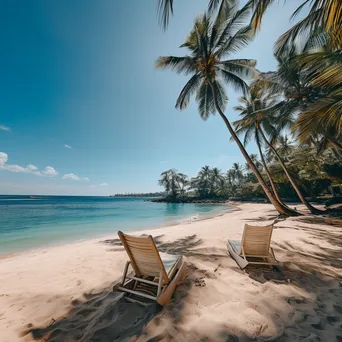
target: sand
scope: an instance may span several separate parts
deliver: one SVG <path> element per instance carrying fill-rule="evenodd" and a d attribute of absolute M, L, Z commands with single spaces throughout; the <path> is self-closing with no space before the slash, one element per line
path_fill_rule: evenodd
<path fill-rule="evenodd" d="M 148 231 L 155 237 L 159 249 L 164 252 L 185 255 L 189 268 L 187 277 L 177 289 L 173 301 L 161 310 L 157 305 L 143 306 L 129 302 L 121 295 L 110 290 L 121 276 L 127 256 L 114 234 L 103 241 L 98 239 L 24 252 L 0 260 L 0 342 L 7 342 L 40 340 L 45 341 L 235 341 L 342 341 L 342 227 L 340 221 L 311 216 L 283 219 L 277 219 L 276 213 L 269 204 L 241 204 L 238 210 L 211 219 Z M 227 253 L 226 244 L 227 239 L 240 239 L 245 223 L 266 224 L 276 220 L 272 243 L 277 257 L 284 265 L 278 269 L 267 267 L 253 267 L 242 272 Z"/>

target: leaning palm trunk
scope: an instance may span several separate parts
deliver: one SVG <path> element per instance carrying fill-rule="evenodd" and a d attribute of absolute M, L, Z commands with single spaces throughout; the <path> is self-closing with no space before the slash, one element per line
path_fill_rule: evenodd
<path fill-rule="evenodd" d="M 310 212 L 314 214 L 321 213 L 322 211 L 314 207 L 307 201 L 295 182 L 292 177 L 288 171 L 286 166 L 276 149 L 273 146 L 267 139 L 263 131 L 259 127 L 259 130 L 264 140 L 268 146 L 270 148 L 277 158 L 283 169 L 286 175 L 292 186 L 296 192 L 302 203 L 308 208 Z"/>
<path fill-rule="evenodd" d="M 265 160 L 263 154 L 260 143 L 259 136 L 260 135 L 256 134 L 256 141 L 259 151 L 260 157 L 266 173 L 270 182 L 273 192 L 278 202 L 284 206 L 287 207 L 287 206 L 281 199 L 279 195 L 275 185 L 272 177 L 268 168 Z M 259 127 L 258 130 L 259 132 Z"/>
<path fill-rule="evenodd" d="M 329 138 L 328 139 L 329 143 L 336 149 L 342 151 L 342 145 L 337 142 L 336 140 Z"/>
<path fill-rule="evenodd" d="M 266 184 L 260 173 L 249 156 L 243 145 L 239 139 L 224 113 L 222 111 L 218 103 L 215 89 L 211 82 L 209 81 L 210 86 L 212 90 L 215 106 L 218 112 L 225 123 L 231 135 L 237 144 L 240 150 L 247 162 L 252 171 L 255 175 L 258 181 L 266 195 L 275 208 L 280 214 L 285 215 L 290 215 L 294 216 L 299 214 L 298 213 L 283 205 L 275 198 L 270 190 Z"/>

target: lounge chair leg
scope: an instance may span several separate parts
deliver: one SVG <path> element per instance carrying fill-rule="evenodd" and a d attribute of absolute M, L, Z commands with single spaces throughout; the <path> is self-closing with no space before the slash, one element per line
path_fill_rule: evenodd
<path fill-rule="evenodd" d="M 270 247 L 270 252 L 272 256 L 277 263 L 279 263 L 279 262 L 276 258 L 274 253 L 273 248 Z"/>
<path fill-rule="evenodd" d="M 134 290 L 135 290 L 138 284 L 138 281 L 136 280 L 135 279 L 134 284 L 132 288 Z"/>
<path fill-rule="evenodd" d="M 157 297 L 159 296 L 161 291 L 163 280 L 163 274 L 162 269 L 159 274 L 159 280 L 157 293 Z"/>
<path fill-rule="evenodd" d="M 131 262 L 127 261 L 125 267 L 123 275 L 123 277 L 121 285 L 124 286 L 126 277 L 127 276 L 128 268 L 130 263 Z"/>

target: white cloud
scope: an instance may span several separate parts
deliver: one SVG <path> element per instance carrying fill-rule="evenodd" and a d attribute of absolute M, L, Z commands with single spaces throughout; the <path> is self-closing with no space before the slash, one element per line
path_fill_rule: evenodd
<path fill-rule="evenodd" d="M 73 149 L 72 148 L 70 145 L 66 144 L 64 144 L 64 147 L 69 149 Z"/>
<path fill-rule="evenodd" d="M 4 166 L 8 159 L 8 155 L 6 153 L 2 152 L 0 152 L 0 166 Z"/>
<path fill-rule="evenodd" d="M 58 173 L 53 167 L 49 166 L 47 166 L 42 172 L 42 174 L 49 177 L 53 177 L 58 175 Z"/>
<path fill-rule="evenodd" d="M 63 179 L 70 180 L 81 181 L 81 180 L 85 181 L 89 181 L 90 179 L 87 177 L 80 177 L 72 173 L 68 173 L 70 174 L 64 174 L 62 178 Z"/>
<path fill-rule="evenodd" d="M 90 185 L 89 188 L 95 188 L 97 186 L 95 185 Z"/>
<path fill-rule="evenodd" d="M 12 130 L 8 127 L 3 125 L 0 125 L 0 130 L 9 131 L 10 131 Z"/>
<path fill-rule="evenodd" d="M 4 168 L 9 171 L 12 172 L 28 172 L 28 170 L 21 166 L 17 165 L 4 165 Z"/>
<path fill-rule="evenodd" d="M 108 186 L 108 183 L 104 182 L 99 185 L 101 186 Z"/>
<path fill-rule="evenodd" d="M 29 173 L 34 174 L 38 176 L 46 176 L 53 177 L 57 175 L 58 175 L 58 173 L 53 167 L 49 166 L 48 166 L 42 171 L 38 171 L 38 167 L 32 164 L 29 164 L 25 167 L 19 165 L 13 164 L 9 164 L 7 163 L 8 159 L 8 155 L 4 152 L 0 152 L 0 170 L 5 170 L 10 172 L 19 173 Z"/>
<path fill-rule="evenodd" d="M 30 164 L 28 166 L 27 164 L 27 169 L 32 170 L 30 171 L 35 171 L 39 169 L 34 165 Z"/>

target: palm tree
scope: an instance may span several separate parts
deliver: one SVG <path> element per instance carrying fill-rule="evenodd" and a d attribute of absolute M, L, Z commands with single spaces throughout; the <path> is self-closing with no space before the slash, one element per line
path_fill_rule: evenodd
<path fill-rule="evenodd" d="M 225 178 L 222 173 L 221 170 L 216 167 L 211 170 L 211 191 L 210 191 L 212 196 L 215 195 L 216 195 L 216 191 L 224 186 Z"/>
<path fill-rule="evenodd" d="M 159 185 L 163 186 L 168 195 L 172 198 L 177 198 L 179 193 L 184 193 L 184 188 L 187 183 L 187 178 L 184 174 L 180 173 L 178 173 L 176 169 L 169 169 L 161 174 L 161 177 L 159 181 Z"/>
<path fill-rule="evenodd" d="M 181 196 L 184 196 L 186 191 L 186 187 L 187 187 L 189 183 L 188 178 L 185 174 L 181 173 L 177 173 L 177 180 L 179 191 Z"/>
<path fill-rule="evenodd" d="M 258 156 L 257 154 L 250 154 L 250 157 L 253 162 L 259 171 L 260 172 L 261 172 L 263 168 L 263 164 L 259 161 Z M 246 162 L 245 169 L 246 170 L 250 170 L 249 166 Z"/>
<path fill-rule="evenodd" d="M 264 117 L 270 117 L 274 116 L 275 128 L 274 132 L 271 136 L 271 141 L 268 140 L 263 129 L 259 130 L 262 137 L 269 148 L 275 155 L 282 167 L 287 177 L 304 205 L 313 213 L 320 213 L 321 211 L 313 207 L 305 198 L 291 175 L 288 171 L 284 161 L 279 152 L 274 146 L 275 138 L 279 138 L 280 131 L 285 128 L 294 127 L 294 130 L 297 129 L 298 121 L 293 126 L 294 117 L 302 111 L 308 110 L 322 95 L 322 90 L 314 86 L 308 75 L 307 70 L 303 70 L 298 60 L 295 49 L 293 49 L 286 55 L 276 56 L 278 60 L 278 67 L 276 72 L 259 73 L 258 85 L 265 88 L 264 91 L 272 96 L 281 96 L 279 100 L 269 107 L 256 111 L 253 115 Z"/>
<path fill-rule="evenodd" d="M 240 186 L 244 178 L 243 171 L 243 170 L 242 166 L 238 163 L 233 163 L 233 165 L 231 169 L 233 176 L 233 178 L 237 181 L 237 185 Z"/>
<path fill-rule="evenodd" d="M 196 92 L 196 98 L 200 115 L 204 120 L 217 111 L 222 119 L 263 189 L 266 195 L 279 213 L 289 215 L 294 213 L 278 202 L 266 184 L 262 176 L 253 163 L 226 116 L 224 110 L 228 99 L 223 87 L 224 82 L 238 90 L 245 91 L 248 87 L 242 77 L 250 77 L 254 74 L 255 61 L 244 59 L 223 59 L 248 44 L 251 38 L 251 30 L 241 26 L 244 13 L 236 10 L 236 7 L 227 5 L 222 7 L 213 20 L 208 19 L 207 15 L 203 15 L 196 20 L 193 29 L 182 47 L 187 47 L 190 51 L 190 55 L 183 57 L 168 56 L 159 58 L 156 63 L 156 68 L 170 68 L 179 73 L 191 74 L 191 77 L 182 90 L 176 102 L 176 108 L 185 109 L 190 101 L 190 97 Z M 227 18 L 231 20 L 222 20 L 222 10 Z"/>
<path fill-rule="evenodd" d="M 284 160 L 287 160 L 288 157 L 292 151 L 294 147 L 293 143 L 287 135 L 280 135 L 275 139 L 275 143 L 274 144 L 276 147 L 278 152 Z"/>
<path fill-rule="evenodd" d="M 255 83 L 244 96 L 239 99 L 240 105 L 233 108 L 241 114 L 242 119 L 238 120 L 233 123 L 236 129 L 236 133 L 239 135 L 244 134 L 244 146 L 253 138 L 257 145 L 262 163 L 269 180 L 273 192 L 277 200 L 285 206 L 286 206 L 279 196 L 277 189 L 266 162 L 261 145 L 262 138 L 261 133 L 262 126 L 268 130 L 273 127 L 269 120 L 270 116 L 265 116 L 261 111 L 263 109 L 268 107 L 270 103 L 260 87 Z M 257 114 L 254 113 L 259 110 Z"/>
<path fill-rule="evenodd" d="M 208 165 L 202 167 L 195 178 L 193 178 L 191 183 L 193 188 L 197 189 L 198 193 L 201 198 L 207 198 L 211 192 L 212 186 L 212 171 Z"/>
<path fill-rule="evenodd" d="M 228 170 L 226 174 L 226 191 L 228 196 L 233 196 L 234 198 L 237 194 L 240 186 L 237 183 L 236 175 L 236 171 L 232 168 Z M 224 192 L 222 191 L 221 191 L 222 193 Z"/>
<path fill-rule="evenodd" d="M 278 59 L 282 59 L 282 73 L 286 72 L 288 76 L 292 75 L 291 87 L 285 82 L 287 90 L 287 107 L 297 111 L 298 118 L 292 128 L 300 142 L 307 143 L 311 140 L 321 140 L 321 148 L 332 146 L 337 150 L 342 151 L 341 139 L 342 135 L 342 77 L 340 71 L 342 67 L 342 27 L 341 23 L 342 13 L 342 0 L 314 0 L 303 2 L 312 6 L 309 15 L 281 37 L 278 41 L 276 52 Z M 267 6 L 274 1 L 255 0 L 253 5 L 255 10 L 254 23 L 258 22 L 257 17 L 261 18 L 263 5 Z M 278 72 L 278 79 L 280 86 L 285 84 L 280 78 L 280 72 Z M 297 38 L 308 35 L 305 42 Z M 284 67 L 287 60 L 287 73 Z M 300 45 L 297 43 L 305 43 Z"/>
<path fill-rule="evenodd" d="M 294 112 L 305 100 L 305 93 L 302 89 L 299 72 L 291 62 L 280 58 L 280 65 L 278 71 L 273 73 L 268 73 L 266 83 L 264 83 L 264 79 L 256 82 L 251 86 L 250 99 L 242 99 L 241 102 L 246 104 L 235 107 L 235 109 L 241 111 L 243 119 L 239 120 L 234 123 L 237 129 L 237 133 L 245 133 L 245 142 L 246 144 L 253 135 L 257 144 L 265 169 L 270 181 L 272 189 L 277 199 L 281 202 L 261 149 L 260 141 L 262 140 L 274 154 L 281 165 L 286 175 L 301 201 L 312 213 L 319 213 L 321 211 L 313 207 L 305 198 L 297 184 L 285 165 L 284 158 L 291 148 L 288 138 L 280 136 L 281 130 L 290 126 L 293 120 L 292 116 Z M 271 91 L 273 98 L 261 87 L 266 85 Z M 284 99 L 278 100 L 277 95 L 284 94 Z M 279 148 L 274 147 L 278 143 Z M 268 96 L 271 100 L 266 100 Z M 271 137 L 268 140 L 267 136 Z M 279 116 L 279 109 L 281 110 Z"/>

